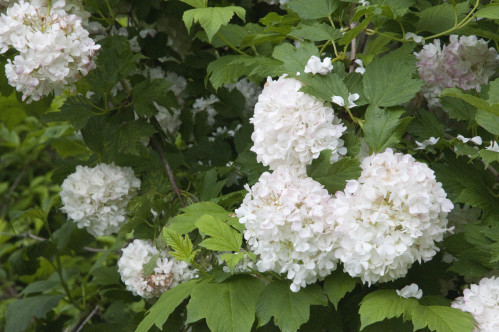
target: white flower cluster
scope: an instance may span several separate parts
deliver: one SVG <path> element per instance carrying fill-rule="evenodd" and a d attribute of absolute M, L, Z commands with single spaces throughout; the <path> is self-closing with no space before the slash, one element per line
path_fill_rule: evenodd
<path fill-rule="evenodd" d="M 313 159 L 318 157 L 320 152 L 325 149 L 329 149 L 333 151 L 331 162 L 338 160 L 340 156 L 346 154 L 345 142 L 339 138 L 346 129 L 335 115 L 333 109 L 315 98 L 299 91 L 302 86 L 301 82 L 292 78 L 288 78 L 284 75 L 275 82 L 269 77 L 255 107 L 254 115 L 250 120 L 255 129 L 251 137 L 254 143 L 251 150 L 257 154 L 257 160 L 274 170 L 281 166 L 293 168 L 299 173 L 305 173 L 305 166 L 311 163 Z"/>
<path fill-rule="evenodd" d="M 336 251 L 336 257 L 343 262 L 345 271 L 354 277 L 358 277 L 369 284 L 394 280 L 405 275 L 412 263 L 430 260 L 438 252 L 435 241 L 441 241 L 447 229 L 447 215 L 453 207 L 440 183 L 436 181 L 433 171 L 425 164 L 418 162 L 410 155 L 406 155 L 387 149 L 384 153 L 376 154 L 364 159 L 361 165 L 362 171 L 359 180 L 349 180 L 344 192 L 337 192 L 333 205 L 333 215 L 338 225 L 336 229 L 339 247 Z"/>
<path fill-rule="evenodd" d="M 499 278 L 494 277 L 490 278 L 484 278 L 480 280 L 479 284 L 472 284 L 469 289 L 464 289 L 463 296 L 455 299 L 451 306 L 466 312 L 470 312 L 478 323 L 473 330 L 475 332 L 494 332 L 499 331 Z"/>
<path fill-rule="evenodd" d="M 13 61 L 9 60 L 5 67 L 6 75 L 10 84 L 23 94 L 23 100 L 28 97 L 28 101 L 37 100 L 53 92 L 60 95 L 64 89 L 75 90 L 75 84 L 81 76 L 87 75 L 88 71 L 96 67 L 92 58 L 101 45 L 96 45 L 82 25 L 82 18 L 65 10 L 66 6 L 73 9 L 74 5 L 66 5 L 66 0 L 54 0 L 49 9 L 46 0 L 37 0 L 29 1 L 19 0 L 6 9 L 6 13 L 0 16 L 0 53 L 5 53 L 10 47 L 15 49 L 20 53 L 15 56 Z M 82 10 L 75 10 L 81 14 Z"/>
<path fill-rule="evenodd" d="M 252 188 L 246 187 L 249 192 L 246 196 L 240 208 L 235 211 L 241 223 L 245 224 L 244 236 L 251 251 L 260 256 L 256 266 L 260 272 L 271 271 L 279 273 L 287 273 L 287 278 L 292 280 L 291 290 L 297 292 L 300 288 L 324 278 L 337 268 L 337 260 L 334 255 L 334 221 L 331 217 L 332 213 L 331 197 L 321 184 L 304 175 L 298 176 L 286 168 L 281 168 L 271 173 L 263 173 L 258 181 Z"/>
<path fill-rule="evenodd" d="M 136 239 L 121 251 L 124 252 L 118 262 L 118 270 L 125 285 L 127 290 L 143 298 L 150 298 L 157 297 L 168 290 L 181 283 L 197 277 L 195 270 L 191 270 L 186 262 L 178 261 L 165 251 L 161 252 L 154 269 L 154 273 L 148 276 L 144 275 L 143 265 L 149 262 L 153 256 L 158 255 L 158 250 L 148 241 Z"/>
<path fill-rule="evenodd" d="M 132 169 L 128 167 L 121 167 L 113 165 L 100 164 L 95 167 L 91 168 L 84 166 L 77 166 L 75 173 L 70 174 L 64 181 L 61 186 L 62 191 L 60 193 L 63 206 L 61 210 L 66 213 L 70 219 L 77 223 L 78 228 L 86 228 L 88 232 L 96 237 L 118 232 L 121 226 L 126 220 L 126 208 L 128 203 L 140 186 L 140 180 L 136 178 Z"/>
<path fill-rule="evenodd" d="M 481 85 L 487 84 L 490 77 L 494 74 L 499 63 L 498 52 L 493 48 L 488 48 L 486 41 L 475 36 L 464 36 L 450 35 L 450 44 L 441 47 L 440 40 L 435 39 L 433 43 L 425 45 L 419 53 L 414 53 L 419 61 L 417 65 L 420 76 L 426 83 L 422 91 L 430 106 L 437 106 L 439 103 L 437 96 L 446 88 L 460 87 L 464 90 L 469 90 L 474 89 L 480 93 Z"/>

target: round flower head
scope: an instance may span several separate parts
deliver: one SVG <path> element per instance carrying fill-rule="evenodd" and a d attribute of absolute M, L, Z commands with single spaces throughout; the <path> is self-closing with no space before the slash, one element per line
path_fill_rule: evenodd
<path fill-rule="evenodd" d="M 499 278 L 493 277 L 491 278 L 484 278 L 480 280 L 479 284 L 472 284 L 469 289 L 464 289 L 463 296 L 455 299 L 451 306 L 466 312 L 471 312 L 477 323 L 473 331 L 476 332 L 494 332 L 499 331 Z"/>
<path fill-rule="evenodd" d="M 480 93 L 481 85 L 487 84 L 489 79 L 494 73 L 499 63 L 497 51 L 493 48 L 488 48 L 486 41 L 475 36 L 463 36 L 451 35 L 449 44 L 441 47 L 440 40 L 435 39 L 433 43 L 425 45 L 419 53 L 414 53 L 419 61 L 417 65 L 420 76 L 426 83 L 423 89 L 423 93 L 430 106 L 435 106 L 439 104 L 437 96 L 446 88 L 458 87 L 464 90 L 469 90 L 474 89 Z"/>
<path fill-rule="evenodd" d="M 140 186 L 140 180 L 135 177 L 132 169 L 128 167 L 121 167 L 113 165 L 100 164 L 95 167 L 91 168 L 84 166 L 77 166 L 76 171 L 67 177 L 62 184 L 60 194 L 63 206 L 61 210 L 66 213 L 70 219 L 77 223 L 78 228 L 86 228 L 89 233 L 95 236 L 99 236 L 108 235 L 119 231 L 120 227 L 126 220 L 126 208 L 128 203 Z"/>
<path fill-rule="evenodd" d="M 152 274 L 147 276 L 144 274 L 143 265 L 149 262 L 153 256 L 158 255 L 158 250 L 148 241 L 136 239 L 121 251 L 124 252 L 118 262 L 118 270 L 125 285 L 127 290 L 131 291 L 134 295 L 140 296 L 144 298 L 150 298 L 157 297 L 169 289 L 183 282 L 196 277 L 195 271 L 191 270 L 186 262 L 178 261 L 165 251 L 161 252 L 159 257 L 156 262 L 156 265 Z"/>
<path fill-rule="evenodd" d="M 447 215 L 453 207 L 440 183 L 436 181 L 433 171 L 425 164 L 416 161 L 412 156 L 394 152 L 388 148 L 384 153 L 376 154 L 364 159 L 361 165 L 362 171 L 360 179 L 348 181 L 344 192 L 337 192 L 334 202 L 334 217 L 337 222 L 338 248 L 335 255 L 344 263 L 344 270 L 354 277 L 358 277 L 369 284 L 394 280 L 405 275 L 412 264 L 416 261 L 428 261 L 439 251 L 434 242 L 442 240 L 444 234 L 447 230 Z"/>
<path fill-rule="evenodd" d="M 246 196 L 240 208 L 235 211 L 241 223 L 245 224 L 244 236 L 250 250 L 259 257 L 256 264 L 259 272 L 272 271 L 279 273 L 287 273 L 287 278 L 293 281 L 290 288 L 295 292 L 309 284 L 322 279 L 336 269 L 336 260 L 334 256 L 334 242 L 333 233 L 335 225 L 332 218 L 331 197 L 321 184 L 306 176 L 298 176 L 286 169 L 280 168 L 272 173 L 264 172 L 259 180 L 252 188 L 246 187 L 249 192 Z"/>
<path fill-rule="evenodd" d="M 340 156 L 346 154 L 346 148 L 343 147 L 344 141 L 339 138 L 346 129 L 335 115 L 331 107 L 324 106 L 322 102 L 311 96 L 299 91 L 302 86 L 301 82 L 295 79 L 282 76 L 275 82 L 269 77 L 255 107 L 254 115 L 249 121 L 254 124 L 254 131 L 251 137 L 254 144 L 251 150 L 257 154 L 257 160 L 268 166 L 273 170 L 280 166 L 286 166 L 294 169 L 299 173 L 305 173 L 305 166 L 319 156 L 320 151 L 330 148 L 333 152 L 331 162 L 338 160 Z"/>
<path fill-rule="evenodd" d="M 69 2 L 62 0 L 53 1 L 49 9 L 46 0 L 40 0 L 28 1 L 21 0 L 18 2 L 14 2 L 0 18 L 0 53 L 5 53 L 10 47 L 15 49 L 20 53 L 15 56 L 13 61 L 9 59 L 5 69 L 9 84 L 13 86 L 23 94 L 23 99 L 36 100 L 53 92 L 60 95 L 66 87 L 73 91 L 79 78 L 95 67 L 93 56 L 101 45 L 96 45 L 82 25 L 82 18 L 76 14 L 84 15 L 84 21 L 88 17 L 85 12 Z M 66 12 L 69 10 L 75 13 Z"/>

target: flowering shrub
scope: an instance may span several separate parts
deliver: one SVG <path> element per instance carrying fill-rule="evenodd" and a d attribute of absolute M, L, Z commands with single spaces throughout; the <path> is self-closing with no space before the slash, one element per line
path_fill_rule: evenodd
<path fill-rule="evenodd" d="M 0 329 L 8 332 L 29 331 L 234 331 L 496 331 L 498 306 L 496 274 L 499 269 L 499 185 L 499 59 L 497 54 L 499 7 L 496 1 L 280 0 L 249 1 L 21 0 L 0 2 L 0 285 Z"/>

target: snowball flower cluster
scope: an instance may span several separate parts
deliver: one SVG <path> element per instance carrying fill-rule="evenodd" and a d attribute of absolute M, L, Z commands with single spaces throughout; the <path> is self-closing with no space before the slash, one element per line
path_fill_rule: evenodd
<path fill-rule="evenodd" d="M 257 154 L 257 160 L 274 170 L 281 166 L 293 168 L 299 173 L 305 173 L 305 167 L 325 149 L 331 149 L 333 153 L 331 159 L 332 163 L 346 153 L 345 142 L 339 138 L 346 129 L 335 115 L 333 109 L 315 98 L 299 91 L 302 86 L 301 82 L 292 78 L 286 78 L 285 75 L 274 81 L 269 77 L 255 107 L 254 115 L 250 120 L 255 129 L 251 137 L 254 143 L 251 150 Z"/>
<path fill-rule="evenodd" d="M 144 298 L 150 298 L 157 297 L 168 290 L 181 283 L 196 277 L 196 271 L 190 269 L 187 263 L 182 261 L 178 261 L 165 251 L 161 252 L 153 272 L 151 275 L 145 275 L 143 265 L 149 262 L 153 256 L 158 255 L 158 250 L 148 241 L 136 239 L 121 251 L 124 252 L 118 262 L 118 270 L 125 285 L 127 290 L 131 291 L 134 295 L 140 296 Z"/>
<path fill-rule="evenodd" d="M 70 219 L 77 223 L 78 228 L 86 228 L 88 232 L 96 237 L 118 232 L 122 224 L 126 222 L 126 208 L 128 203 L 140 186 L 140 180 L 136 178 L 132 169 L 128 167 L 120 167 L 113 164 L 100 164 L 95 167 L 91 168 L 84 166 L 77 166 L 76 171 L 68 176 L 64 181 L 61 186 L 62 191 L 60 193 L 63 205 L 61 210 L 67 214 Z"/>
<path fill-rule="evenodd" d="M 434 242 L 441 241 L 447 229 L 447 215 L 454 206 L 447 198 L 441 184 L 436 181 L 433 171 L 425 164 L 418 162 L 410 155 L 405 155 L 388 149 L 383 153 L 375 154 L 364 159 L 361 165 L 362 171 L 359 180 L 349 180 L 344 191 L 336 193 L 336 198 L 333 203 L 333 216 L 338 224 L 336 231 L 338 238 L 336 257 L 343 262 L 345 271 L 353 277 L 360 277 L 362 281 L 369 284 L 394 280 L 405 275 L 412 263 L 430 260 L 438 250 Z"/>
<path fill-rule="evenodd" d="M 88 71 L 96 67 L 93 58 L 100 45 L 96 45 L 82 25 L 82 18 L 65 10 L 66 6 L 72 10 L 73 5 L 66 5 L 66 0 L 54 0 L 49 8 L 46 0 L 39 0 L 27 1 L 22 0 L 13 3 L 0 18 L 0 53 L 5 53 L 10 47 L 15 49 L 20 53 L 15 56 L 13 61 L 9 60 L 5 67 L 5 71 L 9 84 L 13 86 L 23 94 L 23 100 L 28 97 L 28 101 L 37 100 L 53 92 L 60 95 L 64 89 L 75 90 L 75 84 L 81 76 L 87 75 Z M 83 11 L 77 10 L 78 14 Z"/>
<path fill-rule="evenodd" d="M 419 61 L 417 65 L 420 76 L 426 83 L 422 91 L 430 106 L 434 106 L 438 105 L 438 100 L 437 96 L 446 88 L 458 87 L 464 90 L 469 90 L 474 89 L 480 93 L 481 85 L 487 84 L 490 77 L 494 74 L 499 62 L 498 53 L 494 48 L 488 48 L 485 40 L 479 39 L 475 36 L 463 36 L 451 35 L 449 44 L 441 47 L 440 40 L 435 39 L 433 43 L 425 45 L 419 53 L 414 53 Z"/>
<path fill-rule="evenodd" d="M 490 278 L 484 278 L 480 280 L 479 284 L 472 284 L 469 289 L 464 289 L 463 296 L 455 299 L 451 306 L 466 312 L 470 312 L 478 323 L 473 330 L 475 332 L 494 332 L 499 331 L 499 278 L 494 277 Z"/>
<path fill-rule="evenodd" d="M 400 290 L 396 290 L 397 295 L 398 295 L 404 298 L 409 298 L 414 297 L 412 298 L 420 299 L 423 295 L 423 291 L 419 288 L 417 284 L 413 283 L 410 285 L 406 286 Z"/>
<path fill-rule="evenodd" d="M 311 56 L 306 65 L 304 71 L 306 73 L 325 75 L 331 71 L 332 71 L 333 67 L 330 57 L 327 57 L 321 62 L 320 58 L 316 56 Z"/>
<path fill-rule="evenodd" d="M 211 126 L 215 123 L 215 117 L 217 113 L 216 109 L 212 105 L 220 101 L 219 100 L 216 96 L 212 94 L 207 98 L 203 97 L 196 99 L 192 107 L 193 107 L 192 112 L 193 116 L 200 112 L 206 112 L 207 116 L 207 124 Z"/>
<path fill-rule="evenodd" d="M 249 192 L 245 197 L 241 206 L 235 211 L 241 223 L 245 224 L 244 236 L 251 251 L 260 257 L 256 264 L 259 272 L 272 271 L 279 273 L 286 273 L 288 279 L 292 280 L 291 290 L 296 292 L 302 287 L 322 279 L 331 273 L 336 267 L 334 232 L 335 223 L 332 217 L 332 210 L 331 197 L 323 186 L 305 175 L 297 176 L 288 169 L 280 168 L 272 173 L 264 172 L 254 187 L 245 186 Z"/>

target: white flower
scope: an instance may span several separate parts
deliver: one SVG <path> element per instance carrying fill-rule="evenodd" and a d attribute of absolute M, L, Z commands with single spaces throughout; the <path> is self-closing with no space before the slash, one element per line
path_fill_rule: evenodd
<path fill-rule="evenodd" d="M 327 57 L 321 62 L 320 58 L 316 56 L 311 56 L 306 65 L 304 71 L 306 73 L 325 75 L 331 71 L 332 71 L 333 67 L 332 63 L 331 62 L 331 58 Z"/>
<path fill-rule="evenodd" d="M 359 4 L 362 6 L 368 6 L 370 5 L 369 1 L 363 0 L 359 0 Z"/>
<path fill-rule="evenodd" d="M 423 94 L 427 100 L 430 107 L 439 105 L 438 95 L 446 88 L 458 87 L 464 90 L 469 90 L 473 89 L 480 93 L 482 85 L 487 84 L 491 76 L 495 74 L 496 69 L 499 63 L 498 54 L 494 48 L 488 48 L 485 40 L 479 39 L 475 36 L 463 36 L 451 35 L 449 38 L 450 43 L 442 48 L 439 39 L 435 39 L 433 43 L 425 45 L 419 53 L 414 53 L 418 61 L 417 65 L 420 77 L 426 83 L 422 90 Z"/>
<path fill-rule="evenodd" d="M 368 284 L 394 280 L 405 275 L 412 264 L 416 261 L 428 261 L 439 251 L 434 242 L 442 241 L 443 235 L 447 230 L 447 215 L 454 206 L 447 198 L 441 184 L 436 181 L 433 171 L 425 164 L 416 161 L 412 156 L 394 152 L 388 148 L 384 153 L 376 154 L 364 159 L 361 165 L 362 171 L 359 180 L 348 180 L 344 192 L 337 192 L 333 205 L 334 209 L 333 216 L 338 224 L 336 231 L 339 247 L 334 254 L 343 262 L 345 271 L 354 277 L 359 277 Z"/>
<path fill-rule="evenodd" d="M 475 319 L 477 323 L 473 331 L 476 332 L 494 332 L 499 331 L 499 278 L 492 277 L 490 278 L 484 278 L 480 280 L 479 284 L 471 284 L 469 289 L 464 289 L 463 296 L 455 299 L 451 306 L 460 310 L 471 313 Z"/>
<path fill-rule="evenodd" d="M 354 102 L 355 101 L 359 99 L 359 94 L 356 93 L 354 94 L 349 93 L 348 100 L 348 108 L 351 108 L 357 106 Z M 332 98 L 332 102 L 333 102 L 340 106 L 345 106 L 345 102 L 343 98 L 340 96 L 333 96 Z"/>
<path fill-rule="evenodd" d="M 491 151 L 498 152 L 499 152 L 499 144 L 495 141 L 490 141 L 490 145 L 484 149 Z"/>
<path fill-rule="evenodd" d="M 457 139 L 458 139 L 464 143 L 468 143 L 466 142 L 470 141 L 477 145 L 481 145 L 482 143 L 482 138 L 480 136 L 476 136 L 472 138 L 467 138 L 459 134 L 457 135 Z"/>
<path fill-rule="evenodd" d="M 396 293 L 400 296 L 404 298 L 409 298 L 413 297 L 414 298 L 419 299 L 423 296 L 423 291 L 419 288 L 417 284 L 413 283 L 410 285 L 406 286 L 400 290 L 396 290 Z"/>
<path fill-rule="evenodd" d="M 148 241 L 136 239 L 121 251 L 124 252 L 118 262 L 118 270 L 125 285 L 127 290 L 131 291 L 134 295 L 140 296 L 144 298 L 150 298 L 157 297 L 163 293 L 181 283 L 197 277 L 195 270 L 191 270 L 186 262 L 178 261 L 165 251 L 161 252 L 159 257 L 156 262 L 156 266 L 151 275 L 144 275 L 143 265 L 149 262 L 153 256 L 158 255 L 158 250 Z"/>
<path fill-rule="evenodd" d="M 84 166 L 77 166 L 76 171 L 67 177 L 62 184 L 60 194 L 63 206 L 61 210 L 68 214 L 69 219 L 77 223 L 78 228 L 86 228 L 89 233 L 97 237 L 118 232 L 122 224 L 126 222 L 126 208 L 128 203 L 140 186 L 140 180 L 135 177 L 132 169 L 128 167 L 121 167 L 113 165 L 100 164 L 95 167 L 91 168 Z"/>
<path fill-rule="evenodd" d="M 282 76 L 275 82 L 269 77 L 255 107 L 254 116 L 249 120 L 254 126 L 254 131 L 251 137 L 254 143 L 250 150 L 257 154 L 257 160 L 274 170 L 279 166 L 293 167 L 297 172 L 305 173 L 305 166 L 319 156 L 320 151 L 330 148 L 333 152 L 331 160 L 333 163 L 346 153 L 341 135 L 346 129 L 335 115 L 331 107 L 324 106 L 322 102 L 311 96 L 299 91 L 302 85 L 300 81 Z"/>
<path fill-rule="evenodd" d="M 357 59 L 354 61 L 359 67 L 356 68 L 355 71 L 356 72 L 362 75 L 365 73 L 365 69 L 363 63 L 361 59 Z"/>
<path fill-rule="evenodd" d="M 409 32 L 405 34 L 405 39 L 408 40 L 412 39 L 413 41 L 417 43 L 421 43 L 423 44 L 425 43 L 422 36 L 419 36 L 411 32 Z"/>
<path fill-rule="evenodd" d="M 93 58 L 99 48 L 89 36 L 88 31 L 83 28 L 83 19 L 76 14 L 85 15 L 84 21 L 90 15 L 63 0 L 55 1 L 49 9 L 46 1 L 41 0 L 28 2 L 21 0 L 12 4 L 0 17 L 0 53 L 4 53 L 10 48 L 16 49 L 19 53 L 5 65 L 5 71 L 10 85 L 23 94 L 23 99 L 28 101 L 37 100 L 53 92 L 58 95 L 65 89 L 75 90 L 75 85 L 79 78 L 86 75 L 95 65 Z"/>
<path fill-rule="evenodd" d="M 417 141 L 414 142 L 419 146 L 414 150 L 422 150 L 431 145 L 435 145 L 439 140 L 439 138 L 431 137 L 429 139 L 425 140 L 421 143 Z"/>
<path fill-rule="evenodd" d="M 241 223 L 245 224 L 244 236 L 250 249 L 255 254 L 260 256 L 256 264 L 259 272 L 272 271 L 279 273 L 286 273 L 288 279 L 292 280 L 291 290 L 295 292 L 307 285 L 323 279 L 337 268 L 337 260 L 334 256 L 335 242 L 334 221 L 331 217 L 332 213 L 331 197 L 321 184 L 306 176 L 298 176 L 286 168 L 281 168 L 271 173 L 264 172 L 258 181 L 251 189 L 247 186 L 248 193 L 240 207 L 235 211 Z"/>

